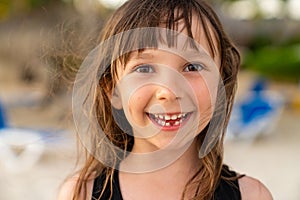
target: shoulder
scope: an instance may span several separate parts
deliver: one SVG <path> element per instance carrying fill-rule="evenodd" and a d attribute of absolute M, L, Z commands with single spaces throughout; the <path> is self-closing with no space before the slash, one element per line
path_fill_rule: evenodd
<path fill-rule="evenodd" d="M 67 179 L 61 186 L 59 190 L 59 191 L 58 195 L 57 200 L 71 200 L 74 193 L 74 192 L 78 178 L 79 177 L 74 177 Z"/>
<path fill-rule="evenodd" d="M 241 193 L 242 199 L 245 200 L 271 200 L 273 199 L 271 194 L 264 184 L 263 184 L 258 180 L 254 178 L 248 176 L 244 176 L 239 179 L 239 185 Z"/>
<path fill-rule="evenodd" d="M 79 180 L 79 175 L 74 175 L 74 176 L 67 179 L 61 186 L 58 193 L 57 200 L 72 200 L 75 190 L 77 184 Z M 86 199 L 83 194 L 81 194 L 78 200 L 92 199 L 91 198 L 91 197 L 93 186 L 93 180 L 95 179 L 90 179 L 87 181 L 86 188 L 87 193 Z"/>

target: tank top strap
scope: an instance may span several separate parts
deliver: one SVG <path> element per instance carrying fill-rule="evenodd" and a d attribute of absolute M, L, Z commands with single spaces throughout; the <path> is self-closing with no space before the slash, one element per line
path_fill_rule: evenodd
<path fill-rule="evenodd" d="M 228 166 L 227 165 L 223 165 L 221 173 L 221 177 L 218 184 L 214 194 L 214 200 L 241 200 L 241 195 L 238 180 L 238 176 L 236 172 L 230 170 Z"/>
<path fill-rule="evenodd" d="M 113 180 L 112 183 L 110 182 L 109 181 L 103 191 L 103 185 L 104 185 L 106 177 L 106 173 L 105 171 L 101 173 L 101 175 L 95 178 L 94 183 L 92 193 L 92 200 L 107 200 L 110 199 L 110 195 L 112 197 L 111 200 L 123 200 L 120 189 L 119 180 L 119 172 L 118 170 L 114 170 Z M 103 194 L 100 199 L 99 198 L 101 194 L 102 190 Z"/>
<path fill-rule="evenodd" d="M 214 193 L 214 200 L 241 200 L 241 195 L 238 181 L 237 174 L 236 172 L 230 170 L 228 166 L 224 165 L 223 165 L 221 173 L 221 177 Z M 111 200 L 123 200 L 122 195 L 120 190 L 119 177 L 119 172 L 118 170 L 114 170 L 112 185 L 109 181 L 103 191 L 103 186 L 105 182 L 106 176 L 106 171 L 102 172 L 100 176 L 99 176 L 94 180 L 94 184 L 92 194 L 92 200 L 109 200 L 111 195 Z M 100 199 L 99 198 L 102 191 L 104 192 L 103 193 Z"/>

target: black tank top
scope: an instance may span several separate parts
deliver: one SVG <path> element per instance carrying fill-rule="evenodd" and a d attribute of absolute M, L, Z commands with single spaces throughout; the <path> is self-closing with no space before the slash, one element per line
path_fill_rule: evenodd
<path fill-rule="evenodd" d="M 241 195 L 239 187 L 238 180 L 237 179 L 233 180 L 225 180 L 221 178 L 215 191 L 213 200 L 241 200 Z M 105 180 L 105 173 L 103 173 L 94 180 L 94 183 L 92 195 L 92 200 L 98 200 L 99 197 L 101 193 L 103 184 Z M 120 189 L 118 171 L 117 169 L 113 177 L 112 187 L 114 192 L 113 192 L 111 200 L 123 200 L 122 195 Z M 229 170 L 228 166 L 224 165 L 221 172 L 221 176 L 224 177 L 228 178 L 235 177 L 237 174 L 233 171 Z M 105 189 L 103 194 L 100 200 L 108 200 L 111 194 L 110 189 L 111 188 L 109 184 L 108 185 Z"/>

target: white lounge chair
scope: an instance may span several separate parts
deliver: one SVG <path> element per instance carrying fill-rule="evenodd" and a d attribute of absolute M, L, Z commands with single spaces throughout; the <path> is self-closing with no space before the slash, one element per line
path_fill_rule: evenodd
<path fill-rule="evenodd" d="M 36 131 L 28 129 L 18 128 L 9 127 L 7 123 L 7 118 L 6 118 L 4 106 L 0 102 L 0 166 L 2 165 L 7 171 L 14 172 L 21 172 L 30 168 L 37 162 L 43 153 L 45 147 L 45 143 L 43 139 L 41 134 Z"/>

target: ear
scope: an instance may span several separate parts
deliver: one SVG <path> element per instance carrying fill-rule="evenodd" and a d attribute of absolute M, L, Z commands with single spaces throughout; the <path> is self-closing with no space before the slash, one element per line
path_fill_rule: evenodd
<path fill-rule="evenodd" d="M 116 109 L 121 109 L 123 108 L 122 103 L 121 97 L 118 89 L 119 88 L 115 88 L 111 94 L 109 94 L 109 95 L 111 102 L 112 106 Z"/>

